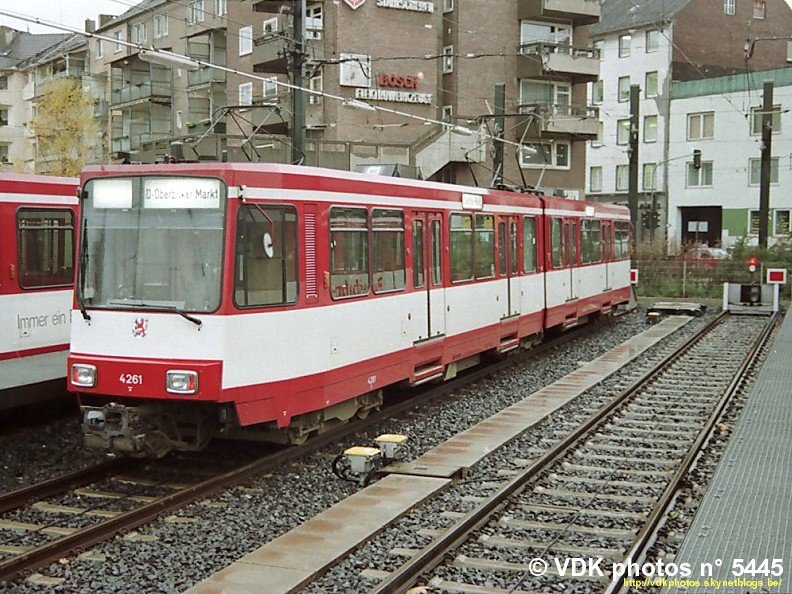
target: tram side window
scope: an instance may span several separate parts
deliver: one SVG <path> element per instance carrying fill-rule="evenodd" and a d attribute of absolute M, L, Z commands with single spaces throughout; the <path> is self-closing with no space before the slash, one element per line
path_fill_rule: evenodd
<path fill-rule="evenodd" d="M 432 262 L 432 286 L 440 286 L 442 283 L 442 271 L 441 267 L 442 249 L 442 242 L 440 221 L 434 219 L 431 223 L 431 240 Z"/>
<path fill-rule="evenodd" d="M 412 253 L 413 263 L 412 267 L 413 271 L 413 288 L 420 288 L 424 286 L 424 228 L 423 221 L 419 219 L 414 219 L 413 224 Z"/>
<path fill-rule="evenodd" d="M 551 259 L 553 268 L 561 268 L 562 264 L 562 221 L 558 218 L 551 218 Z"/>
<path fill-rule="evenodd" d="M 468 214 L 456 214 L 451 214 L 450 236 L 451 240 L 450 242 L 451 278 L 452 282 L 468 280 L 473 279 L 473 230 L 472 226 L 473 222 L 473 217 Z"/>
<path fill-rule="evenodd" d="M 369 294 L 368 217 L 366 209 L 341 207 L 330 208 L 331 285 L 331 294 L 334 299 L 364 295 Z"/>
<path fill-rule="evenodd" d="M 534 272 L 536 269 L 536 244 L 535 221 L 535 217 L 523 217 L 523 266 L 526 273 Z"/>
<path fill-rule="evenodd" d="M 297 216 L 294 208 L 283 206 L 260 208 L 253 206 L 245 206 L 239 209 L 237 220 L 235 284 L 234 289 L 235 303 L 239 306 L 259 306 L 283 304 L 296 302 L 298 293 L 297 224 Z"/>
<path fill-rule="evenodd" d="M 615 259 L 625 259 L 629 258 L 629 225 L 625 222 L 617 222 L 614 224 L 615 246 Z"/>
<path fill-rule="evenodd" d="M 475 243 L 474 247 L 475 263 L 475 275 L 477 279 L 490 278 L 495 276 L 495 258 L 494 227 L 494 217 L 491 215 L 475 215 Z"/>
<path fill-rule="evenodd" d="M 382 293 L 404 289 L 405 285 L 404 216 L 404 212 L 397 210 L 386 210 L 374 209 L 371 216 L 373 271 L 373 288 L 375 293 Z"/>
<path fill-rule="evenodd" d="M 46 210 L 20 209 L 17 215 L 19 273 L 19 283 L 22 288 L 34 288 L 68 286 L 73 283 L 74 263 L 74 216 L 72 211 L 67 209 L 50 209 Z"/>
<path fill-rule="evenodd" d="M 595 263 L 601 261 L 601 245 L 600 241 L 601 229 L 600 221 L 596 220 L 583 220 L 581 224 L 582 264 Z"/>

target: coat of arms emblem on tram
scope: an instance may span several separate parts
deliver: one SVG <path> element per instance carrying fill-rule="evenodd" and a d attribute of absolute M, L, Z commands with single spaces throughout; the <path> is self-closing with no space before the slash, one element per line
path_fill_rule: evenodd
<path fill-rule="evenodd" d="M 364 4 L 366 0 L 344 0 L 347 5 L 351 8 L 353 9 L 357 9 L 358 8 Z"/>
<path fill-rule="evenodd" d="M 144 318 L 135 319 L 133 327 L 132 332 L 133 337 L 138 338 L 145 338 L 147 333 L 148 325 L 148 319 Z"/>

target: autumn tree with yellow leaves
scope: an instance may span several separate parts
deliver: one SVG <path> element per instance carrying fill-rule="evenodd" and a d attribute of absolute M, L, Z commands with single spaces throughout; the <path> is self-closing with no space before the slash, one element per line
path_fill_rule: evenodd
<path fill-rule="evenodd" d="M 99 141 L 97 137 L 98 126 L 93 116 L 93 107 L 94 99 L 86 92 L 78 81 L 66 78 L 49 84 L 41 100 L 37 102 L 35 114 L 29 125 L 34 134 L 37 147 L 37 172 L 70 177 L 78 176 L 85 163 L 85 157 Z M 47 166 L 45 171 L 39 171 L 43 165 Z"/>

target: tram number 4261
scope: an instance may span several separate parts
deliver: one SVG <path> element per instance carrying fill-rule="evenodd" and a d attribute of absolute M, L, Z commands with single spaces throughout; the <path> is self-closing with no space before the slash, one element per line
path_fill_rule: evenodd
<path fill-rule="evenodd" d="M 142 374 L 138 374 L 122 373 L 119 377 L 120 383 L 127 385 L 142 385 L 143 381 L 143 377 Z"/>

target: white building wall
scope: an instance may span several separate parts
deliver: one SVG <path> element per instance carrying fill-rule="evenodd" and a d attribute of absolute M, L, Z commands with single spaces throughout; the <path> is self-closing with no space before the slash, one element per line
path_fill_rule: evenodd
<path fill-rule="evenodd" d="M 662 103 L 667 100 L 670 84 L 672 28 L 670 24 L 658 37 L 658 50 L 646 52 L 646 31 L 651 28 L 636 29 L 632 33 L 630 57 L 619 58 L 619 38 L 624 32 L 610 34 L 603 38 L 604 44 L 601 57 L 600 78 L 603 82 L 603 101 L 600 105 L 600 121 L 604 123 L 603 146 L 595 147 L 596 143 L 588 142 L 587 152 L 586 191 L 593 198 L 600 194 L 612 194 L 616 192 L 616 165 L 629 163 L 628 145 L 617 145 L 617 120 L 629 118 L 629 101 L 618 102 L 618 79 L 629 75 L 631 84 L 637 84 L 641 87 L 639 131 L 639 192 L 643 191 L 642 171 L 644 163 L 658 163 L 655 182 L 656 190 L 662 191 L 664 176 L 663 170 L 665 130 Z M 644 142 L 644 116 L 658 115 L 657 142 Z M 645 73 L 658 71 L 658 97 L 649 98 L 645 96 Z M 591 193 L 590 170 L 591 166 L 603 166 L 602 192 Z M 589 84 L 588 99 L 592 103 L 592 84 Z M 620 190 L 626 200 L 628 193 Z"/>
<path fill-rule="evenodd" d="M 25 100 L 25 93 L 28 83 L 27 76 L 21 73 L 9 70 L 4 72 L 8 77 L 8 88 L 0 91 L 0 106 L 8 110 L 8 126 L 0 126 L 0 143 L 9 145 L 8 154 L 8 164 L 0 164 L 0 171 L 17 171 L 25 165 L 32 153 L 32 144 L 27 135 L 27 123 L 30 119 L 30 107 Z"/>
<path fill-rule="evenodd" d="M 750 108 L 762 106 L 762 72 L 751 75 L 752 90 L 672 100 L 669 175 L 669 240 L 678 243 L 682 233 L 681 206 L 720 206 L 724 209 L 759 209 L 759 184 L 750 184 L 750 159 L 760 159 L 761 135 L 751 133 Z M 774 104 L 782 106 L 781 131 L 772 135 L 771 148 L 772 157 L 778 157 L 778 182 L 770 185 L 770 209 L 792 209 L 792 113 L 788 108 L 792 103 L 792 86 L 775 86 L 774 91 Z M 713 181 L 710 187 L 687 187 L 687 163 L 691 162 L 694 149 L 702 150 L 702 162 L 713 161 Z M 714 112 L 714 135 L 713 139 L 688 141 L 687 136 L 687 115 L 700 112 Z M 739 239 L 724 228 L 722 238 L 724 248 L 733 245 Z M 773 236 L 773 218 L 770 219 L 769 244 L 781 238 Z M 750 244 L 756 245 L 758 238 L 754 235 L 747 238 Z M 750 215 L 746 212 L 746 227 Z"/>

